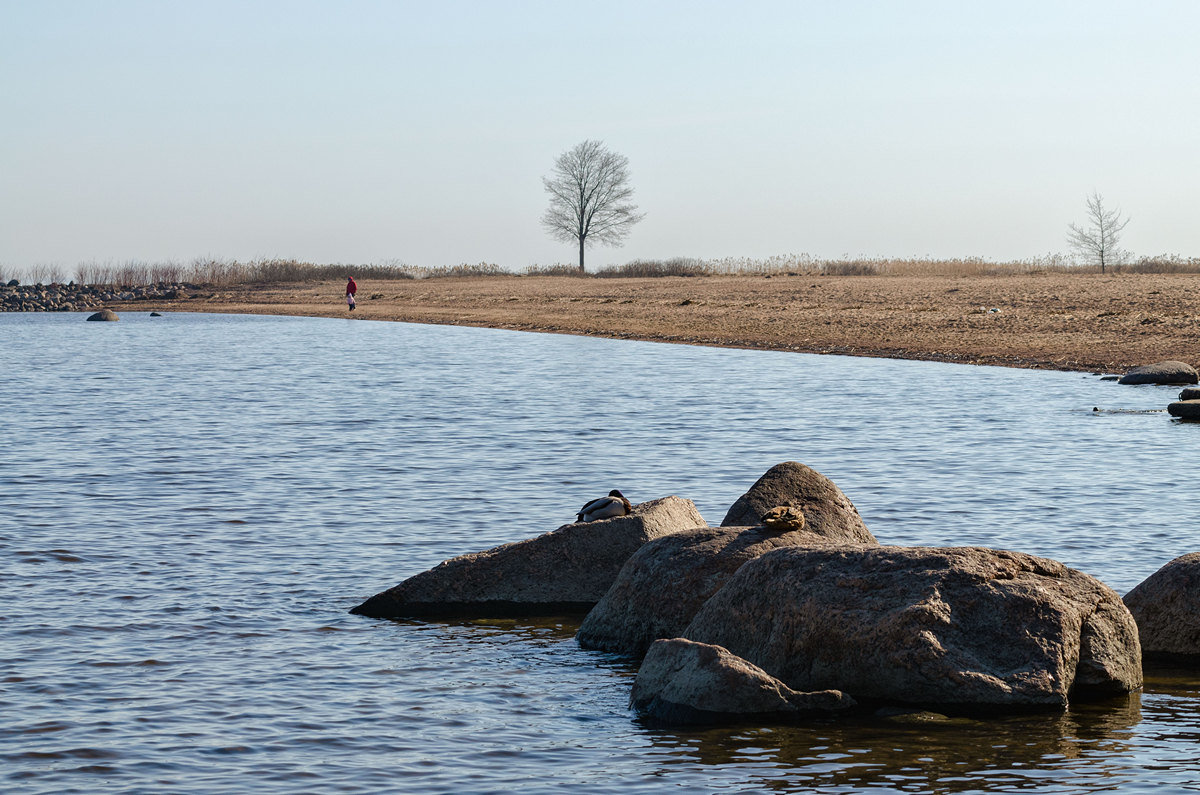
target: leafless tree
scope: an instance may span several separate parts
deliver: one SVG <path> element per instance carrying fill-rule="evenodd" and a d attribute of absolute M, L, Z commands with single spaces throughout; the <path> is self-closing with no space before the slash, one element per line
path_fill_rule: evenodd
<path fill-rule="evenodd" d="M 34 284 L 48 284 L 61 283 L 64 279 L 64 270 L 62 266 L 55 264 L 50 264 L 40 263 L 29 268 L 30 279 Z"/>
<path fill-rule="evenodd" d="M 551 175 L 542 179 L 545 189 L 551 196 L 550 205 L 542 219 L 542 224 L 556 240 L 577 241 L 579 248 L 579 271 L 584 272 L 584 246 L 597 242 L 618 247 L 629 233 L 632 226 L 644 217 L 630 201 L 634 190 L 629 186 L 628 157 L 606 150 L 601 141 L 585 140 L 557 158 Z"/>
<path fill-rule="evenodd" d="M 1069 225 L 1070 230 L 1068 241 L 1074 250 L 1100 265 L 1102 274 L 1106 272 L 1106 265 L 1121 262 L 1126 253 L 1118 248 L 1120 234 L 1129 221 L 1128 217 L 1123 217 L 1118 209 L 1105 209 L 1102 196 L 1094 191 L 1087 201 L 1088 215 L 1086 226 L 1080 227 L 1073 223 Z"/>

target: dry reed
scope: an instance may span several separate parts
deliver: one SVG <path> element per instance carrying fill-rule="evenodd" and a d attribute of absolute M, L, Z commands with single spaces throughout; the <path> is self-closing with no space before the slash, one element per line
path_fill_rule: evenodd
<path fill-rule="evenodd" d="M 533 265 L 526 268 L 522 275 L 594 278 L 706 277 L 760 275 L 887 276 L 925 276 L 955 278 L 1053 273 L 1099 274 L 1097 265 L 1081 264 L 1072 256 L 1052 253 L 1039 257 L 998 263 L 976 257 L 943 259 L 927 258 L 853 258 L 823 259 L 804 254 L 778 255 L 764 258 L 732 257 L 713 259 L 679 257 L 662 260 L 639 259 L 584 274 L 571 264 Z M 75 267 L 72 280 L 82 284 L 123 286 L 186 283 L 221 285 L 325 281 L 353 275 L 356 279 L 377 281 L 480 277 L 512 277 L 518 274 L 491 263 L 428 267 L 410 266 L 396 260 L 372 265 L 320 264 L 277 258 L 240 261 L 205 257 L 187 263 L 132 260 L 119 263 L 89 261 Z M 1200 274 L 1200 258 L 1163 254 L 1111 266 L 1107 270 L 1114 274 Z M 68 270 L 60 265 L 38 264 L 22 268 L 9 265 L 0 266 L 0 285 L 13 278 L 32 283 L 59 283 L 68 280 Z"/>

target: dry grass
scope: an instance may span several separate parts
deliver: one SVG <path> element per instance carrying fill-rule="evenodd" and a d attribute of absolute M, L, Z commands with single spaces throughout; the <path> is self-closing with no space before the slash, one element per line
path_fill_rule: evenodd
<path fill-rule="evenodd" d="M 977 257 L 947 259 L 919 258 L 900 259 L 870 258 L 818 259 L 805 254 L 788 254 L 759 259 L 734 257 L 721 259 L 675 258 L 664 260 L 635 260 L 623 265 L 606 267 L 592 274 L 580 274 L 574 266 L 529 270 L 530 275 L 585 275 L 600 278 L 644 278 L 694 276 L 742 276 L 753 275 L 776 276 L 821 275 L 825 276 L 936 277 L 957 278 L 1014 275 L 1019 276 L 1043 273 L 1091 274 L 1100 272 L 1098 266 L 1078 263 L 1072 256 L 1056 254 L 1008 262 L 994 262 Z M 1112 273 L 1200 273 L 1200 258 L 1186 258 L 1175 255 L 1159 255 L 1108 267 Z"/>
<path fill-rule="evenodd" d="M 1013 274 L 1060 270 L 1076 270 L 1086 272 L 1087 268 L 1077 265 L 1068 257 L 1057 255 L 1004 263 L 996 263 L 977 257 L 949 259 L 915 258 L 906 259 L 864 258 L 820 259 L 804 254 L 788 254 L 759 259 L 737 257 L 718 259 L 677 258 L 668 260 L 636 260 L 623 266 L 610 267 L 594 274 L 602 277 L 713 276 L 775 275 L 875 276 L 935 276 L 956 277 Z"/>
<path fill-rule="evenodd" d="M 621 266 L 610 266 L 595 273 L 596 278 L 628 278 L 701 276 L 716 275 L 705 261 L 691 258 L 673 258 L 673 259 L 657 261 L 651 260 L 636 260 Z"/>
<path fill-rule="evenodd" d="M 958 278 L 1062 273 L 1082 275 L 1099 273 L 1098 266 L 1082 264 L 1071 256 L 1058 254 L 1006 262 L 995 262 L 976 257 L 945 259 L 923 258 L 856 258 L 822 259 L 803 254 L 790 254 L 761 258 L 734 257 L 715 259 L 679 257 L 662 260 L 640 259 L 582 274 L 574 264 L 530 265 L 521 275 L 611 279 L 618 278 L 701 277 L 741 276 L 930 277 Z M 78 283 L 100 285 L 141 285 L 185 282 L 216 285 L 319 282 L 353 275 L 357 279 L 384 281 L 488 277 L 514 277 L 518 274 L 491 263 L 428 267 L 411 266 L 397 261 L 369 265 L 308 263 L 292 259 L 260 259 L 247 262 L 200 257 L 188 263 L 130 260 L 119 263 L 93 261 L 79 264 L 71 274 L 62 266 L 40 264 L 22 268 L 9 265 L 0 267 L 0 282 L 13 278 L 35 283 L 64 282 L 71 278 Z M 1200 258 L 1171 255 L 1158 255 L 1108 267 L 1114 274 L 1200 274 Z"/>
<path fill-rule="evenodd" d="M 375 265 L 317 264 L 290 259 L 263 259 L 247 262 L 209 258 L 199 258 L 186 265 L 174 262 L 154 263 L 133 260 L 118 264 L 92 262 L 79 264 L 75 272 L 75 281 L 86 284 L 111 285 L 134 285 L 184 282 L 217 285 L 317 282 L 352 275 L 359 279 L 383 281 L 513 275 L 494 264 L 485 263 L 427 268 L 422 268 L 395 262 Z"/>
<path fill-rule="evenodd" d="M 559 263 L 557 264 L 544 266 L 536 264 L 527 267 L 523 273 L 527 276 L 545 276 L 578 277 L 582 278 L 591 275 L 579 271 L 578 266 Z"/>

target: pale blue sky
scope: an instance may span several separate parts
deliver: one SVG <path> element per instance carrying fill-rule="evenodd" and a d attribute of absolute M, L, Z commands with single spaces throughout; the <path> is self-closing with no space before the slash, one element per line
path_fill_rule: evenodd
<path fill-rule="evenodd" d="M 622 248 L 591 249 L 589 266 L 675 256 L 981 256 L 1000 261 L 1066 250 L 1067 223 L 1083 221 L 1086 194 L 1097 190 L 1132 217 L 1122 244 L 1137 253 L 1200 256 L 1200 219 L 1195 199 L 1200 162 L 1200 2 L 604 2 L 222 2 L 0 0 L 0 265 L 73 264 L 87 260 L 289 257 L 324 263 L 404 262 L 418 266 L 492 262 L 511 269 L 574 260 L 573 247 L 550 240 L 538 223 L 548 201 L 540 183 L 559 153 L 590 137 L 629 157 L 636 200 L 646 215 Z"/>

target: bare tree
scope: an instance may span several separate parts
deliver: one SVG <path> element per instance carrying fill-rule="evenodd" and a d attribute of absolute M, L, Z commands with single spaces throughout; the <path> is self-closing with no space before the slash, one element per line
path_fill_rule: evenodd
<path fill-rule="evenodd" d="M 557 158 L 551 176 L 543 178 L 544 188 L 551 196 L 550 205 L 542 219 L 542 224 L 556 240 L 579 242 L 579 272 L 584 272 L 584 246 L 597 242 L 618 247 L 630 232 L 630 228 L 644 217 L 630 201 L 634 190 L 629 186 L 628 158 L 607 150 L 600 141 L 585 140 Z"/>
<path fill-rule="evenodd" d="M 1117 247 L 1121 232 L 1130 220 L 1122 216 L 1119 209 L 1105 209 L 1102 196 L 1094 191 L 1087 201 L 1088 215 L 1086 227 L 1080 227 L 1073 223 L 1069 225 L 1070 230 L 1068 241 L 1074 250 L 1086 256 L 1092 261 L 1100 264 L 1102 275 L 1106 270 L 1106 265 L 1120 262 L 1126 253 Z"/>

